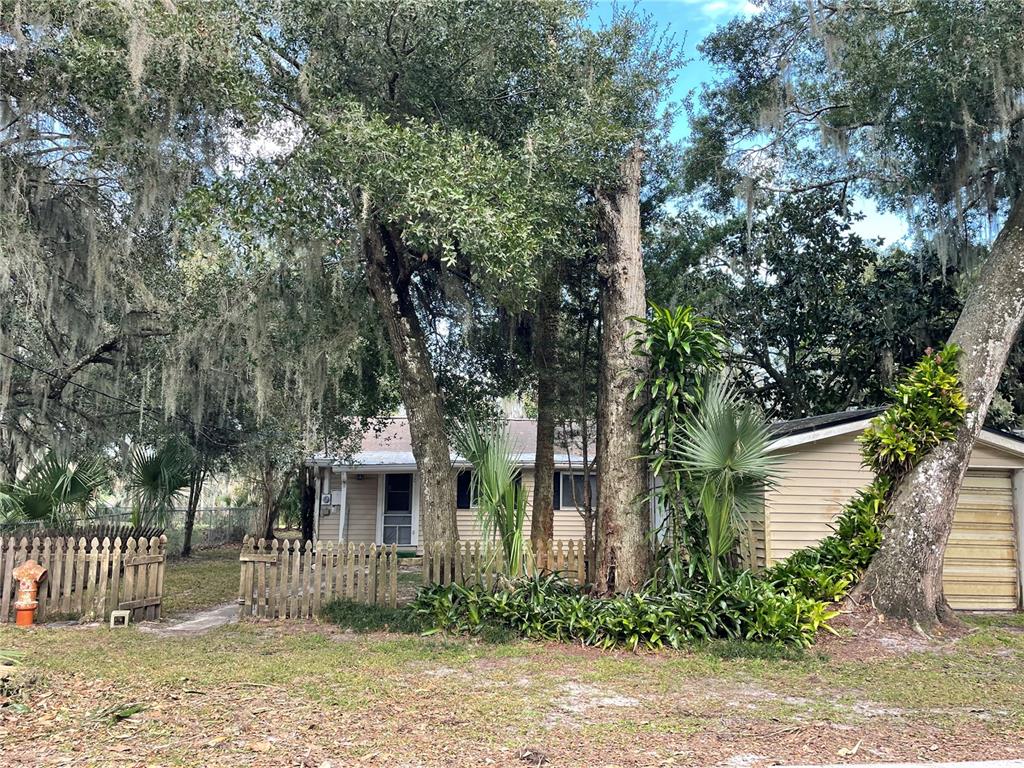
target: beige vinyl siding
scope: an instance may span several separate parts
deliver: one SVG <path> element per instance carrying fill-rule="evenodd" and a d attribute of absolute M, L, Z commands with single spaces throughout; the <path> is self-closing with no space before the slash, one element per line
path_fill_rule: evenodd
<path fill-rule="evenodd" d="M 1013 514 L 1013 500 L 1010 474 L 1006 471 L 970 470 L 963 484 L 945 556 L 943 578 L 944 591 L 952 607 L 960 609 L 1012 609 L 1017 607 L 1017 559 Z"/>
<path fill-rule="evenodd" d="M 584 524 L 581 516 L 574 508 L 554 510 L 554 540 L 582 539 L 584 535 Z M 458 509 L 457 514 L 459 533 L 461 540 L 475 541 L 480 539 L 480 531 L 477 523 L 475 510 L 467 509 Z M 522 475 L 523 488 L 526 495 L 526 504 L 524 534 L 526 538 L 530 537 L 532 514 L 535 473 L 532 468 L 524 468 Z"/>
<path fill-rule="evenodd" d="M 338 529 L 341 517 L 337 511 L 324 504 L 321 509 L 316 537 L 320 540 L 329 540 L 336 541 L 339 537 Z M 330 468 L 321 470 L 321 494 L 328 494 L 333 490 L 341 490 L 341 474 L 332 472 Z M 328 515 L 323 514 L 327 510 L 331 511 Z"/>
<path fill-rule="evenodd" d="M 762 495 L 759 510 L 741 516 L 738 549 L 744 566 L 756 571 L 763 570 L 767 563 L 765 544 L 764 496 Z"/>
<path fill-rule="evenodd" d="M 970 459 L 970 466 L 977 468 L 994 468 L 1017 469 L 1024 466 L 1024 462 L 1019 458 L 1006 453 L 990 445 L 976 444 Z"/>
<path fill-rule="evenodd" d="M 765 492 L 765 509 L 768 529 L 767 542 L 769 564 L 786 558 L 796 550 L 812 545 L 832 532 L 830 525 L 850 497 L 872 481 L 872 473 L 861 465 L 859 449 L 852 433 L 784 450 L 784 458 L 779 468 L 780 478 L 775 487 Z"/>
<path fill-rule="evenodd" d="M 951 606 L 961 609 L 1012 609 L 1018 606 L 1018 576 L 1011 471 L 1024 465 L 1021 459 L 992 446 L 979 444 L 973 452 L 955 514 L 944 566 L 944 588 Z M 766 493 L 764 523 L 766 530 L 767 559 L 768 564 L 784 559 L 798 549 L 812 545 L 832 532 L 831 525 L 847 500 L 872 481 L 872 474 L 860 464 L 859 446 L 852 433 L 783 450 L 785 457 L 780 467 L 781 477 L 777 485 Z"/>

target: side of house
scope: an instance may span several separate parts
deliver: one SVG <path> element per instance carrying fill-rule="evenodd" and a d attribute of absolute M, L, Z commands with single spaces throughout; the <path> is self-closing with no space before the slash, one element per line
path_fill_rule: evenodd
<path fill-rule="evenodd" d="M 1024 563 L 1021 556 L 1024 549 L 1024 439 L 992 430 L 984 430 L 972 455 L 958 503 L 945 557 L 944 580 L 946 595 L 954 609 L 1001 610 L 1023 607 Z M 762 567 L 778 562 L 799 549 L 813 545 L 832 532 L 832 525 L 849 498 L 872 481 L 872 473 L 862 465 L 856 437 L 868 425 L 868 418 L 847 419 L 833 425 L 819 419 L 809 429 L 785 428 L 772 445 L 782 457 L 779 482 L 765 493 L 763 515 L 749 528 L 758 554 L 757 565 Z"/>

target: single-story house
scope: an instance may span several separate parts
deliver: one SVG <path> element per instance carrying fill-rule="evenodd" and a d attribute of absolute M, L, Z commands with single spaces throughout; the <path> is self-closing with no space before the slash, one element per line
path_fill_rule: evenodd
<path fill-rule="evenodd" d="M 873 474 L 862 465 L 857 437 L 879 411 L 859 410 L 776 423 L 771 449 L 782 456 L 779 481 L 765 493 L 763 513 L 750 517 L 741 550 L 754 568 L 764 568 L 829 535 L 833 522 L 852 495 L 869 484 Z M 961 493 L 945 560 L 945 594 L 954 608 L 992 610 L 1021 608 L 1024 571 L 1024 438 L 986 427 L 978 439 Z M 311 458 L 317 469 L 318 497 L 317 538 L 341 541 L 391 543 L 410 548 L 422 546 L 419 529 L 419 482 L 406 419 L 388 419 L 381 431 L 364 434 L 360 450 L 348 457 L 326 451 Z M 557 540 L 584 538 L 584 525 L 580 510 L 584 478 L 582 455 L 556 452 L 554 535 Z M 536 441 L 536 421 L 512 418 L 507 425 L 517 448 L 523 486 L 527 492 L 526 531 L 529 535 Z M 453 471 L 457 472 L 457 514 L 460 537 L 468 541 L 480 538 L 469 492 L 469 465 L 453 453 Z"/>
<path fill-rule="evenodd" d="M 349 457 L 327 451 L 316 454 L 311 460 L 317 468 L 318 495 L 317 539 L 389 544 L 394 543 L 402 547 L 420 547 L 419 514 L 420 481 L 412 451 L 408 421 L 404 418 L 387 419 L 381 431 L 369 431 L 362 438 L 360 449 Z M 554 490 L 554 536 L 556 540 L 583 539 L 584 523 L 581 513 L 583 484 L 583 455 L 567 452 L 556 444 Z M 508 429 L 521 469 L 521 481 L 526 493 L 526 533 L 528 537 L 532 510 L 536 445 L 536 421 L 529 419 L 509 419 Z M 457 516 L 460 539 L 477 540 L 481 536 L 470 496 L 470 464 L 453 452 L 453 469 L 457 474 Z"/>
<path fill-rule="evenodd" d="M 1023 608 L 1021 590 L 1024 573 L 1024 438 L 988 427 L 982 431 L 972 454 L 959 499 L 944 562 L 944 591 L 952 607 L 961 609 L 994 610 Z M 871 482 L 873 474 L 862 465 L 857 437 L 879 411 L 859 410 L 818 416 L 775 424 L 772 450 L 782 455 L 779 482 L 765 493 L 763 515 L 749 521 L 758 566 L 770 565 L 832 533 L 830 526 L 848 499 Z"/>

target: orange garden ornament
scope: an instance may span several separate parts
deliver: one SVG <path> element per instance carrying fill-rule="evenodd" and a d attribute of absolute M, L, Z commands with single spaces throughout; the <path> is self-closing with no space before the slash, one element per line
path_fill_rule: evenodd
<path fill-rule="evenodd" d="M 38 564 L 35 560 L 29 560 L 13 570 L 12 576 L 18 581 L 18 587 L 15 604 L 16 620 L 16 626 L 31 626 L 34 622 L 34 612 L 38 605 L 37 599 L 39 583 L 46 575 L 47 569 Z"/>

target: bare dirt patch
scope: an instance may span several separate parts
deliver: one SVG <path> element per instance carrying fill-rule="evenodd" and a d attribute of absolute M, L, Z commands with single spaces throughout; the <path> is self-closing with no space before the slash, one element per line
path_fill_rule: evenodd
<path fill-rule="evenodd" d="M 841 605 L 842 613 L 830 623 L 836 634 L 822 633 L 815 645 L 815 650 L 822 652 L 835 659 L 865 661 L 886 657 L 902 656 L 912 653 L 926 652 L 941 653 L 949 650 L 962 638 L 972 631 L 970 627 L 944 628 L 930 637 L 926 637 L 905 622 L 887 620 L 868 605 L 857 605 L 847 601 Z"/>

